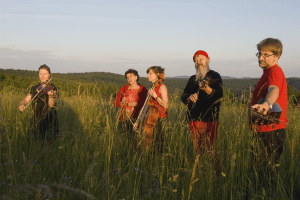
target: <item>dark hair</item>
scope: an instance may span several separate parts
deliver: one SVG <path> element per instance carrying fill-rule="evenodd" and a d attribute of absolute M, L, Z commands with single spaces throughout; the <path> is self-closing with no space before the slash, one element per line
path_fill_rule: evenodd
<path fill-rule="evenodd" d="M 258 44 L 257 43 L 257 47 L 258 51 L 266 50 L 271 52 L 276 56 L 280 57 L 282 55 L 283 47 L 283 46 L 280 40 L 278 39 L 271 38 L 267 38 L 263 40 Z"/>
<path fill-rule="evenodd" d="M 46 69 L 50 75 L 51 73 L 51 71 L 49 67 L 45 64 L 43 66 L 42 64 L 39 68 L 39 70 L 42 69 Z"/>
<path fill-rule="evenodd" d="M 136 77 L 137 75 L 137 83 L 139 81 L 139 77 L 138 72 L 134 69 L 128 69 L 125 73 L 125 77 L 127 80 L 127 74 L 131 73 L 135 75 Z"/>
<path fill-rule="evenodd" d="M 164 72 L 165 69 L 159 66 L 152 66 L 147 69 L 147 74 L 148 74 L 150 70 L 154 70 L 153 71 L 158 77 L 159 78 L 163 80 L 165 79 Z"/>

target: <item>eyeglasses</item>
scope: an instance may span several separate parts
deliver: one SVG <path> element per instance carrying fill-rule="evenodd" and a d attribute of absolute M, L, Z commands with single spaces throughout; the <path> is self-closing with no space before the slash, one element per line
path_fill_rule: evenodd
<path fill-rule="evenodd" d="M 261 52 L 259 52 L 255 54 L 259 59 L 262 55 L 264 59 L 265 58 L 266 58 L 271 56 L 275 54 L 268 55 L 264 54 L 261 54 Z"/>

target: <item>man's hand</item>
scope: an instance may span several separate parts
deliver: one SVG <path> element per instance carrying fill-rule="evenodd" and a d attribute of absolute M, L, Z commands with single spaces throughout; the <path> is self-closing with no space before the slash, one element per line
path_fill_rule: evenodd
<path fill-rule="evenodd" d="M 204 79 L 204 80 L 199 81 L 199 86 L 201 90 L 202 88 L 202 90 L 207 87 L 208 87 L 209 81 L 208 81 Z"/>
<path fill-rule="evenodd" d="M 190 95 L 189 99 L 194 103 L 198 100 L 198 94 L 196 93 L 191 95 Z"/>
<path fill-rule="evenodd" d="M 252 106 L 251 105 L 251 109 L 256 109 L 257 111 L 258 112 L 263 113 L 261 114 L 266 115 L 267 113 L 270 108 L 268 103 L 266 102 L 265 102 L 261 104 L 256 104 Z"/>

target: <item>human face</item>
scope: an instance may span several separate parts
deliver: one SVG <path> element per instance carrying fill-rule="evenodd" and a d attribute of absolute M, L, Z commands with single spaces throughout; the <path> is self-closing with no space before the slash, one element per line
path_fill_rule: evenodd
<path fill-rule="evenodd" d="M 137 82 L 137 76 L 132 73 L 127 73 L 126 76 L 127 80 L 129 85 L 136 84 Z"/>
<path fill-rule="evenodd" d="M 266 50 L 262 50 L 258 56 L 259 65 L 262 69 L 266 69 L 276 64 L 278 64 L 278 59 L 280 58 L 276 56 L 271 52 Z"/>
<path fill-rule="evenodd" d="M 45 69 L 40 69 L 39 72 L 39 77 L 41 81 L 41 83 L 46 83 L 47 81 L 50 77 L 50 76 L 49 72 Z"/>
<path fill-rule="evenodd" d="M 153 83 L 157 81 L 158 80 L 158 76 L 152 69 L 150 70 L 149 71 L 147 75 L 148 80 Z"/>
<path fill-rule="evenodd" d="M 205 57 L 207 56 L 201 55 L 196 55 L 194 59 L 195 63 L 195 67 L 200 69 L 208 66 L 209 62 L 209 58 Z"/>

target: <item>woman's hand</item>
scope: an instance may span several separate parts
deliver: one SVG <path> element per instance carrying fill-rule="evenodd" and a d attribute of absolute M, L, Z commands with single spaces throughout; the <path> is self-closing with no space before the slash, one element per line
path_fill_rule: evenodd
<path fill-rule="evenodd" d="M 121 103 L 121 105 L 126 105 L 126 99 L 127 98 L 123 97 Z"/>
<path fill-rule="evenodd" d="M 137 104 L 137 102 L 131 102 L 127 104 L 129 107 L 135 107 Z"/>
<path fill-rule="evenodd" d="M 27 104 L 29 104 L 27 103 L 31 101 L 31 95 L 29 94 L 24 98 L 26 99 L 22 100 L 21 105 L 19 107 L 20 112 L 24 112 L 23 111 L 26 107 Z"/>
<path fill-rule="evenodd" d="M 25 110 L 25 105 L 23 104 L 22 103 L 19 107 L 20 112 L 23 112 L 24 108 Z"/>
<path fill-rule="evenodd" d="M 56 91 L 51 91 L 51 90 L 47 92 L 49 99 L 48 103 L 49 107 L 53 107 L 55 103 L 56 93 Z"/>
<path fill-rule="evenodd" d="M 158 96 L 154 90 L 153 89 L 149 89 L 148 91 L 149 95 L 150 95 L 154 98 L 157 98 Z"/>

